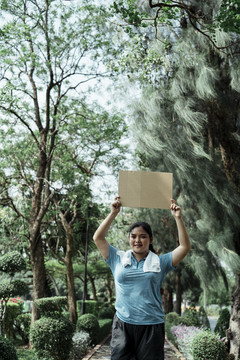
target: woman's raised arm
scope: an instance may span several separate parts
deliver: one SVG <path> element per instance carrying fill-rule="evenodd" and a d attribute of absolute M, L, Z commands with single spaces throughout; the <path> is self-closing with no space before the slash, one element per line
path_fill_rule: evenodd
<path fill-rule="evenodd" d="M 116 217 L 120 210 L 121 205 L 120 198 L 116 197 L 111 205 L 111 211 L 110 213 L 104 220 L 100 225 L 96 231 L 93 237 L 93 239 L 98 249 L 104 258 L 107 260 L 109 255 L 109 244 L 106 240 L 106 236 L 109 229 L 112 223 Z"/>

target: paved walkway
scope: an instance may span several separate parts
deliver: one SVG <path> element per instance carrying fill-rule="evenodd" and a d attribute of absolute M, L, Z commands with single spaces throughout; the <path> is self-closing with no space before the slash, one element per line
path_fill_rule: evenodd
<path fill-rule="evenodd" d="M 98 345 L 87 355 L 81 360 L 110 360 L 110 336 L 104 340 L 102 344 Z M 186 360 L 171 343 L 167 340 L 165 342 L 165 360 Z"/>

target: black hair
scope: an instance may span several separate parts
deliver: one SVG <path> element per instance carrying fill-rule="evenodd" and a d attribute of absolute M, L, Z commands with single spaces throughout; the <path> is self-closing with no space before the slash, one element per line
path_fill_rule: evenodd
<path fill-rule="evenodd" d="M 138 227 L 142 227 L 148 234 L 151 240 L 153 237 L 153 235 L 151 227 L 148 223 L 139 221 L 140 222 L 137 222 L 131 225 L 130 229 L 129 230 L 129 236 L 130 234 L 134 228 Z M 149 250 L 155 253 L 156 253 L 154 249 L 152 244 L 149 245 Z"/>

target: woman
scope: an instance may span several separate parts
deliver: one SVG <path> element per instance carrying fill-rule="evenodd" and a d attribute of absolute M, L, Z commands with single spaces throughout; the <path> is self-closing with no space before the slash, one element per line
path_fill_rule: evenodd
<path fill-rule="evenodd" d="M 190 243 L 188 234 L 182 219 L 180 208 L 173 199 L 170 206 L 171 212 L 175 219 L 178 231 L 179 245 L 176 249 L 169 253 L 159 256 L 154 254 L 152 245 L 153 241 L 153 236 L 150 226 L 144 222 L 139 222 L 132 225 L 129 232 L 129 239 L 131 250 L 126 252 L 120 251 L 109 244 L 106 240 L 106 236 L 110 227 L 120 210 L 121 205 L 120 198 L 116 197 L 114 201 L 111 205 L 111 212 L 101 224 L 96 231 L 94 235 L 94 240 L 100 252 L 110 267 L 114 276 L 116 296 L 116 313 L 113 321 L 111 347 L 111 360 L 164 360 L 164 340 L 165 336 L 164 327 L 164 313 L 162 308 L 162 304 L 160 290 L 161 284 L 167 273 L 180 263 L 190 250 Z"/>

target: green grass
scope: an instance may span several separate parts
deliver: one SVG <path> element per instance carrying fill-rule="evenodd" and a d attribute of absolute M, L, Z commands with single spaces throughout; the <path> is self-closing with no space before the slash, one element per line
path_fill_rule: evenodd
<path fill-rule="evenodd" d="M 18 360 L 38 360 L 33 350 L 19 349 L 17 349 L 17 352 Z"/>

